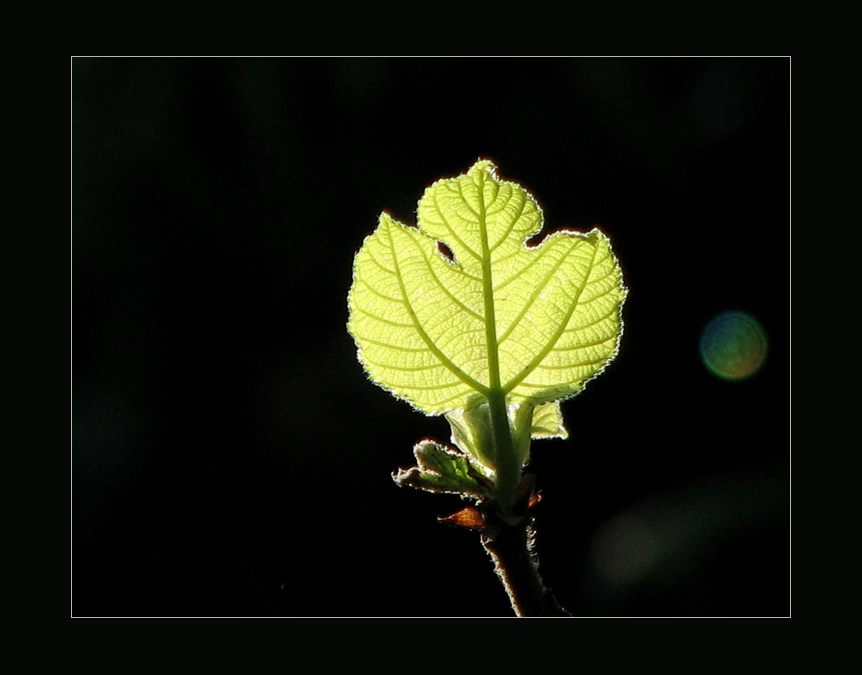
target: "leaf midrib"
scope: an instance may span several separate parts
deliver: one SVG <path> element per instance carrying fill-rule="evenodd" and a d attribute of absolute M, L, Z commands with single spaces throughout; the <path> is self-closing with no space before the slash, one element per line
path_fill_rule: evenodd
<path fill-rule="evenodd" d="M 515 328 L 571 252 L 566 252 L 536 288 L 507 331 L 498 340 L 496 320 L 495 291 L 493 280 L 493 263 L 487 222 L 488 206 L 485 202 L 485 174 L 480 174 L 478 184 L 479 192 L 478 204 L 479 210 L 470 209 L 477 217 L 480 234 L 481 250 L 478 254 L 458 239 L 464 249 L 477 258 L 481 262 L 485 333 L 487 350 L 489 381 L 487 386 L 472 377 L 453 362 L 434 342 L 424 329 L 410 302 L 404 282 L 391 230 L 388 237 L 390 250 L 396 265 L 394 270 L 402 297 L 413 326 L 426 346 L 453 375 L 487 399 L 492 392 L 505 397 L 534 371 L 553 349 L 567 328 L 572 315 L 589 280 L 589 271 L 570 303 L 566 315 L 545 345 L 528 364 L 504 385 L 501 381 L 499 347 Z M 439 278 L 430 270 L 435 283 L 454 301 L 476 318 L 482 318 L 452 295 Z M 594 245 L 587 269 L 591 271 L 599 247 Z M 457 237 L 449 224 L 444 219 L 444 224 L 453 236 Z M 427 267 L 431 267 L 424 251 L 420 251 Z M 470 207 L 463 190 L 459 190 L 462 200 Z"/>
<path fill-rule="evenodd" d="M 490 390 L 495 391 L 500 390 L 500 373 L 498 343 L 497 339 L 493 281 L 492 263 L 488 237 L 484 187 L 486 174 L 482 171 L 479 175 L 479 211 L 478 215 L 482 249 L 481 254 L 483 294 L 485 312 L 486 334 Z"/>

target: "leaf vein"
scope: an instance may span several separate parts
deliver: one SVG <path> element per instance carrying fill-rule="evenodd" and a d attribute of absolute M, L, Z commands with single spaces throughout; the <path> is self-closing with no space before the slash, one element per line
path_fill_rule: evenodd
<path fill-rule="evenodd" d="M 395 272 L 406 308 L 412 320 L 414 328 L 421 338 L 428 346 L 430 351 L 461 381 L 484 395 L 489 390 L 465 372 L 452 362 L 433 342 L 418 319 L 409 300 L 395 249 L 394 242 L 390 235 L 390 242 L 391 252 L 396 265 Z"/>
<path fill-rule="evenodd" d="M 367 358 L 367 361 L 372 364 L 381 368 L 404 372 L 414 372 L 431 370 L 436 369 L 445 369 L 442 364 L 434 364 L 422 366 L 404 366 L 400 365 L 383 363 L 369 358 Z"/>
<path fill-rule="evenodd" d="M 403 298 L 395 298 L 384 294 L 379 291 L 361 276 L 357 275 L 358 281 L 361 282 L 364 287 L 373 294 L 380 298 L 394 303 L 403 304 Z"/>
<path fill-rule="evenodd" d="M 430 259 L 427 254 L 417 242 L 413 242 L 426 264 L 426 268 L 430 273 L 436 284 L 454 304 L 480 321 L 485 321 L 482 316 L 470 308 L 453 294 L 441 280 L 434 270 Z"/>
<path fill-rule="evenodd" d="M 544 279 L 538 284 L 529 298 L 503 335 L 499 340 L 501 343 L 507 339 L 511 333 L 519 324 L 529 309 L 533 306 L 543 290 L 546 288 L 551 279 L 555 276 L 557 272 L 569 255 L 575 251 L 577 247 L 572 248 L 559 258 L 559 259 L 546 275 Z"/>
<path fill-rule="evenodd" d="M 369 344 L 402 352 L 417 353 L 431 353 L 427 347 L 405 347 L 401 345 L 397 345 L 366 337 L 363 337 L 363 342 Z"/>
<path fill-rule="evenodd" d="M 511 217 L 510 223 L 505 232 L 498 241 L 491 249 L 492 253 L 495 250 L 507 240 L 514 229 L 515 226 L 522 216 L 526 207 L 527 200 L 522 194 L 518 213 Z M 511 192 L 506 202 L 507 205 L 514 197 L 514 192 Z"/>
<path fill-rule="evenodd" d="M 567 326 L 576 306 L 577 306 L 584 286 L 582 285 L 575 297 L 572 300 L 565 320 L 561 322 L 559 327 L 549 341 L 529 363 L 505 385 L 505 390 L 509 392 L 523 382 L 523 381 L 547 355 L 557 342 Z M 591 270 L 598 251 L 598 245 L 593 246 L 591 259 L 587 269 Z"/>
<path fill-rule="evenodd" d="M 402 323 L 376 315 L 363 307 L 356 307 L 357 311 L 377 321 L 397 327 L 406 328 L 414 327 L 412 323 Z"/>
<path fill-rule="evenodd" d="M 445 215 L 443 209 L 440 207 L 437 194 L 435 192 L 433 196 L 433 201 L 437 209 L 437 212 L 444 226 L 450 234 L 453 240 L 459 244 L 463 249 L 479 261 L 482 261 L 481 255 L 468 246 L 455 231 Z M 475 213 L 458 190 L 457 192 L 471 212 Z"/>

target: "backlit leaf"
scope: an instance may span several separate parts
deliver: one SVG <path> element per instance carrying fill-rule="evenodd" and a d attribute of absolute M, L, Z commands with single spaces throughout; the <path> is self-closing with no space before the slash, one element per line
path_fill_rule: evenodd
<path fill-rule="evenodd" d="M 565 436 L 558 405 L 542 405 L 574 395 L 616 355 L 621 331 L 621 307 L 626 294 L 619 266 L 606 236 L 596 228 L 586 233 L 557 231 L 533 247 L 526 242 L 543 228 L 542 213 L 533 197 L 518 184 L 500 179 L 492 162 L 481 160 L 462 176 L 441 180 L 428 187 L 419 203 L 417 227 L 401 224 L 385 213 L 356 256 L 349 300 L 349 330 L 357 343 L 359 358 L 373 381 L 431 415 L 471 409 L 487 401 L 490 392 L 501 392 L 509 405 L 537 407 L 532 432 L 536 437 Z"/>
<path fill-rule="evenodd" d="M 428 439 L 417 444 L 414 448 L 414 455 L 417 461 L 417 466 L 406 469 L 401 469 L 392 477 L 399 486 L 407 485 L 433 492 L 446 492 L 480 498 L 486 496 L 489 479 L 480 472 L 481 465 L 477 468 L 470 463 L 466 455 Z"/>

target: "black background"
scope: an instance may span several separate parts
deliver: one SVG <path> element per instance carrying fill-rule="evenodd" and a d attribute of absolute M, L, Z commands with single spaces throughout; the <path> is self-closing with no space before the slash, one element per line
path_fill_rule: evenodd
<path fill-rule="evenodd" d="M 543 206 L 547 229 L 601 227 L 611 238 L 629 289 L 620 355 L 605 373 L 563 406 L 570 439 L 534 442 L 533 463 L 544 497 L 539 509 L 538 549 L 543 577 L 569 611 L 582 616 L 782 616 L 790 614 L 789 441 L 789 59 L 499 59 L 119 59 L 72 59 L 72 413 L 72 614 L 85 616 L 509 616 L 510 607 L 476 534 L 439 525 L 435 518 L 461 508 L 458 498 L 397 488 L 389 474 L 412 463 L 411 445 L 425 437 L 448 439 L 446 421 L 419 414 L 366 380 L 345 327 L 353 256 L 383 210 L 414 223 L 416 201 L 431 181 L 464 172 L 478 157 L 494 159 L 502 176 L 527 186 Z M 745 381 L 724 382 L 705 369 L 697 352 L 700 333 L 711 317 L 730 308 L 748 311 L 765 326 L 770 350 L 762 370 Z"/>

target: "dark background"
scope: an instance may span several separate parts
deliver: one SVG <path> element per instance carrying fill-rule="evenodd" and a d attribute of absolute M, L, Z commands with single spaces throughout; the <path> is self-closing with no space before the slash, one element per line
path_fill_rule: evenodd
<path fill-rule="evenodd" d="M 790 614 L 789 477 L 789 59 L 120 59 L 74 58 L 72 65 L 72 394 L 72 614 L 78 616 L 508 616 L 511 609 L 476 534 L 439 525 L 435 518 L 461 508 L 458 498 L 397 488 L 389 474 L 412 463 L 411 445 L 424 437 L 449 438 L 446 421 L 419 414 L 366 380 L 345 327 L 352 259 L 383 209 L 410 223 L 423 188 L 438 178 L 461 174 L 479 157 L 494 159 L 502 176 L 527 186 L 544 208 L 547 228 L 602 229 L 611 237 L 629 288 L 621 353 L 605 373 L 563 406 L 570 439 L 534 443 L 533 464 L 545 497 L 539 508 L 539 551 L 544 579 L 573 614 L 588 616 L 784 616 Z M 708 319 L 728 309 L 746 310 L 765 326 L 770 350 L 762 370 L 744 382 L 721 381 L 701 364 L 697 340 Z"/>

